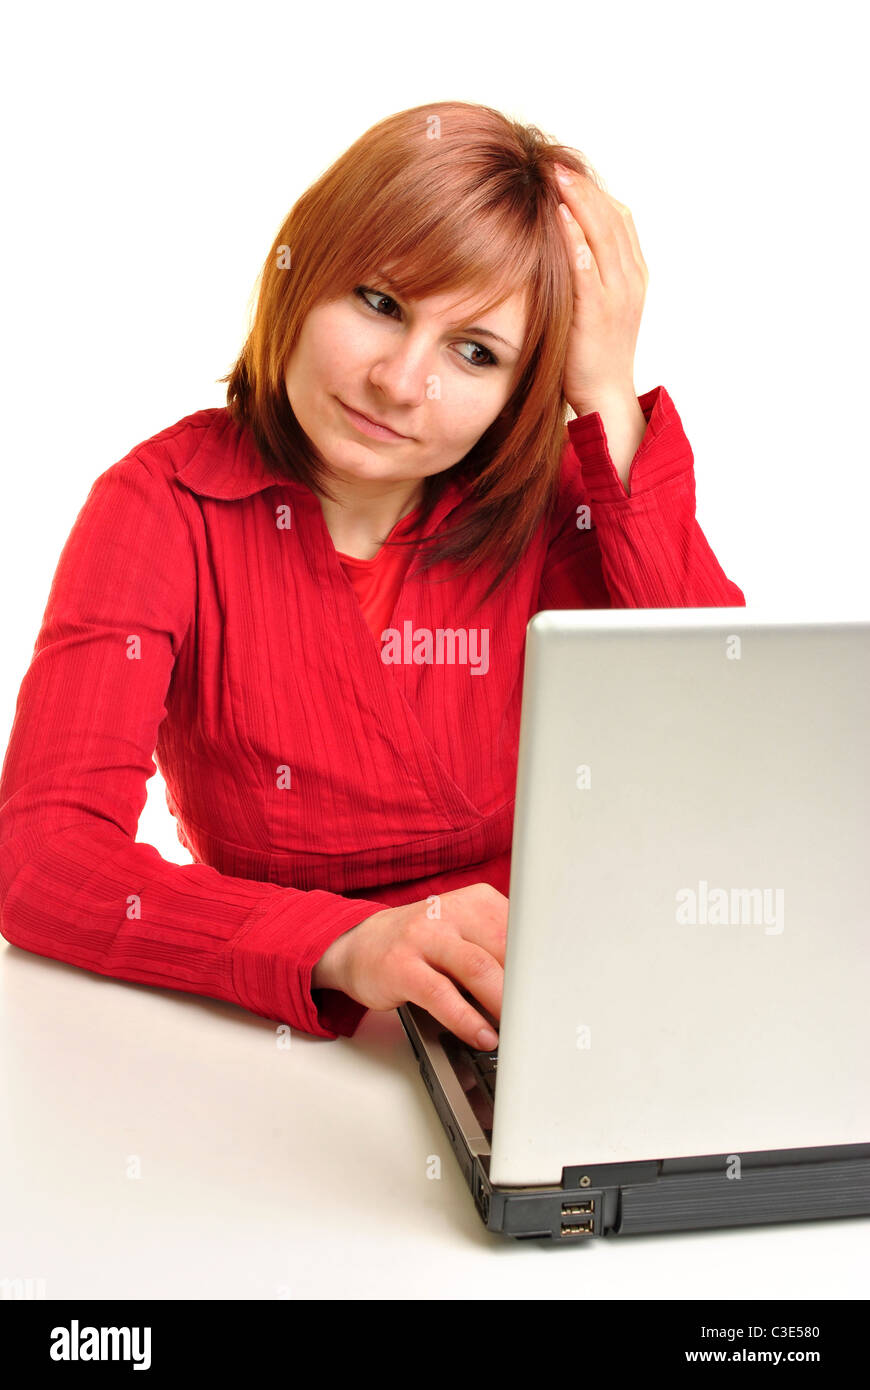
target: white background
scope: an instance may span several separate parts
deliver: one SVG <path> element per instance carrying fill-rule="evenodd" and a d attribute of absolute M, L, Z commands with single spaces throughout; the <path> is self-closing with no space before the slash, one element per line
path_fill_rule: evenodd
<path fill-rule="evenodd" d="M 156 3 L 145 6 L 19 6 L 7 16 L 2 101 L 6 211 L 2 229 L 4 448 L 0 521 L 4 637 L 0 649 L 0 736 L 5 744 L 61 548 L 94 479 L 136 444 L 196 409 L 226 403 L 219 377 L 228 371 L 244 340 L 256 277 L 275 231 L 299 194 L 368 127 L 396 110 L 449 98 L 488 103 L 583 151 L 614 196 L 630 206 L 651 276 L 636 360 L 637 392 L 664 384 L 678 408 L 695 455 L 698 519 L 725 572 L 743 588 L 748 605 L 822 614 L 868 608 L 866 341 L 868 299 L 866 189 L 866 41 L 856 3 L 648 3 L 499 5 L 376 3 L 336 11 L 330 5 Z M 822 1262 L 806 1259 L 806 1232 L 752 1241 L 757 1289 L 720 1287 L 716 1239 L 694 1244 L 691 1289 L 699 1296 L 863 1295 L 854 1261 L 837 1262 L 837 1224 L 829 1225 Z M 138 835 L 176 863 L 190 862 L 166 809 L 159 772 L 152 780 Z M 686 1238 L 656 1241 L 655 1292 L 664 1298 L 688 1255 Z M 643 1298 L 652 1288 L 648 1271 L 633 1284 L 632 1268 L 651 1246 L 619 1247 L 617 1293 Z M 344 1041 L 317 1051 L 324 1059 L 354 1045 Z M 529 1248 L 528 1295 L 536 1296 Z"/>

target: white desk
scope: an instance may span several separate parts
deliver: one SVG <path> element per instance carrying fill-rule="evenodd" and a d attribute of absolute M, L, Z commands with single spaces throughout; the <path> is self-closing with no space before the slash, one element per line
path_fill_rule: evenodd
<path fill-rule="evenodd" d="M 177 992 L 107 979 L 0 943 L 0 1279 L 43 1280 L 44 1297 L 62 1299 L 490 1298 L 569 1299 L 723 1298 L 727 1299 L 864 1298 L 868 1295 L 866 1218 L 701 1233 L 605 1239 L 568 1247 L 538 1241 L 517 1242 L 488 1233 L 477 1216 L 396 1014 L 368 1013 L 353 1039 L 324 1041 L 294 1031 L 287 1048 L 277 1046 L 278 1025 L 233 1006 Z M 426 1177 L 431 1154 L 441 1157 L 441 1179 Z"/>

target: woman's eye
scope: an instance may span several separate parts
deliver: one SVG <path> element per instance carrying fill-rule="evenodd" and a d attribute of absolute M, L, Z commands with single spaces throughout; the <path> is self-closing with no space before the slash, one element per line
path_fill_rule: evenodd
<path fill-rule="evenodd" d="M 381 310 L 371 303 L 367 296 L 371 296 L 380 303 L 387 303 L 393 305 L 396 309 L 398 307 L 390 296 L 364 287 L 359 287 L 354 291 L 366 303 L 377 312 L 381 314 Z"/>
<path fill-rule="evenodd" d="M 385 317 L 394 317 L 392 310 L 398 310 L 399 308 L 392 296 L 361 286 L 355 289 L 354 293 L 376 313 Z M 490 350 L 479 344 L 469 340 L 463 345 L 470 348 L 475 352 L 485 354 L 486 361 L 474 361 L 462 354 L 467 362 L 474 367 L 498 366 L 498 360 Z M 384 311 L 378 306 L 385 304 L 392 306 L 391 311 Z M 373 304 L 372 299 L 378 302 Z"/>
<path fill-rule="evenodd" d="M 480 352 L 486 354 L 487 360 L 482 362 L 471 362 L 471 365 L 484 367 L 492 365 L 498 365 L 497 360 L 489 350 L 481 345 L 470 341 L 467 346 L 471 347 L 475 352 Z"/>

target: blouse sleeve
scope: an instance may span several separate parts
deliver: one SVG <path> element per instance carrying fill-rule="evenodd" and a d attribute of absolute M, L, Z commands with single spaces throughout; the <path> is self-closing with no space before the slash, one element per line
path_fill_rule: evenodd
<path fill-rule="evenodd" d="M 660 386 L 637 398 L 648 426 L 630 467 L 628 494 L 611 459 L 601 417 L 596 411 L 568 422 L 559 491 L 539 588 L 538 609 L 745 606 L 744 592 L 724 574 L 695 517 L 695 487 L 693 454 L 678 414 L 665 388 Z"/>
<path fill-rule="evenodd" d="M 195 610 L 196 577 L 191 536 L 171 479 L 134 456 L 112 466 L 95 481 L 61 553 L 31 661 L 21 686 L 0 780 L 0 932 L 12 945 L 104 975 L 221 999 L 324 1038 L 353 1033 L 366 1009 L 339 991 L 311 991 L 311 970 L 332 941 L 386 904 L 225 875 L 206 865 L 177 865 L 163 859 L 154 847 L 134 839 L 142 809 L 173 666 Z"/>

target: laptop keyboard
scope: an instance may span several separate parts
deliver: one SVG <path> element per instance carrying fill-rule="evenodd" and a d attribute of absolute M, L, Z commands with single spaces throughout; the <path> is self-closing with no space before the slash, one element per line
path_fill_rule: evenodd
<path fill-rule="evenodd" d="M 498 1048 L 491 1051 L 477 1051 L 463 1046 L 463 1051 L 467 1057 L 477 1080 L 490 1099 L 494 1099 L 494 1093 L 497 1075 Z"/>

